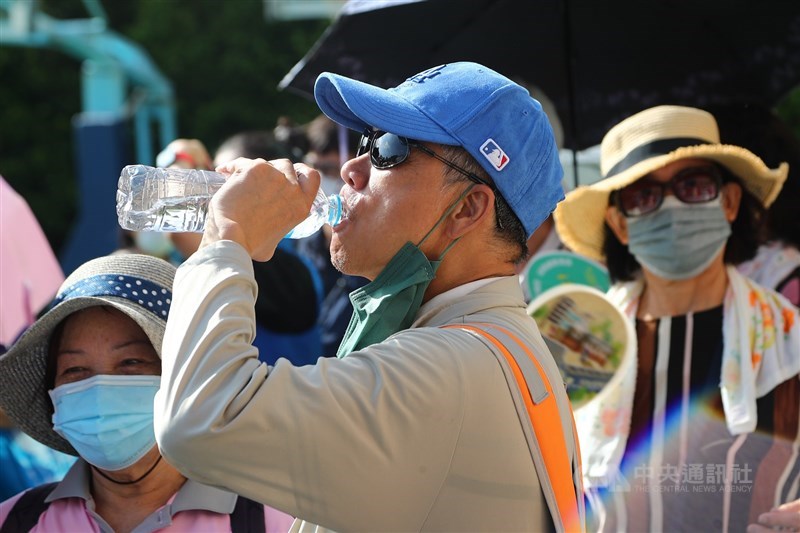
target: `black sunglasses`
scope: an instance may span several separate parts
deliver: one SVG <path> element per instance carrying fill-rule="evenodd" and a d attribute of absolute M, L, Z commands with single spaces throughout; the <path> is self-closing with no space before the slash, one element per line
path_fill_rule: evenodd
<path fill-rule="evenodd" d="M 413 140 L 383 131 L 377 130 L 373 131 L 367 130 L 363 134 L 356 153 L 357 157 L 369 152 L 371 165 L 377 169 L 387 169 L 397 166 L 406 161 L 410 153 L 410 148 L 414 147 L 435 158 L 451 168 L 459 172 L 477 184 L 487 185 L 494 191 L 494 186 L 484 179 L 464 169 L 439 155 L 421 143 Z"/>
<path fill-rule="evenodd" d="M 666 190 L 670 189 L 675 197 L 682 202 L 688 204 L 697 204 L 709 202 L 716 199 L 719 195 L 723 181 L 719 169 L 714 166 L 704 166 L 687 168 L 678 172 L 668 182 L 661 182 L 645 177 L 625 187 L 614 192 L 614 203 L 626 217 L 632 217 L 641 216 L 655 211 L 662 205 Z"/>

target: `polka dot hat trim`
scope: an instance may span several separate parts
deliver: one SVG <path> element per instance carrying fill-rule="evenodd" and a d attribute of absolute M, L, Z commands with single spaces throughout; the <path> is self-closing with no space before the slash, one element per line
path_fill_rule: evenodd
<path fill-rule="evenodd" d="M 73 298 L 84 297 L 114 296 L 126 299 L 138 305 L 163 320 L 167 318 L 172 298 L 171 291 L 147 280 L 131 276 L 107 274 L 85 278 L 70 286 L 58 294 L 52 305 L 56 306 L 62 302 Z"/>

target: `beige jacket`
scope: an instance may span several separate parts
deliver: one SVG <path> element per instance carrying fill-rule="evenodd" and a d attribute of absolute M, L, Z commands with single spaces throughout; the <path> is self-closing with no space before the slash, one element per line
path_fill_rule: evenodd
<path fill-rule="evenodd" d="M 463 330 L 438 328 L 443 324 L 492 323 L 509 329 L 533 347 L 552 384 L 561 384 L 558 370 L 525 306 L 517 278 L 513 276 L 458 287 L 425 303 L 411 328 L 345 358 L 321 358 L 315 366 L 294 367 L 282 359 L 273 368 L 259 362 L 251 343 L 255 330 L 254 307 L 256 288 L 250 259 L 241 247 L 225 240 L 198 251 L 178 270 L 164 344 L 162 385 L 155 401 L 155 435 L 166 459 L 190 478 L 236 492 L 298 517 L 293 531 L 543 531 L 550 518 L 509 388 L 498 360 L 481 341 Z M 560 412 L 568 412 L 568 401 L 562 387 L 554 387 Z M 568 446 L 576 447 L 570 428 L 552 428 L 564 431 Z"/>

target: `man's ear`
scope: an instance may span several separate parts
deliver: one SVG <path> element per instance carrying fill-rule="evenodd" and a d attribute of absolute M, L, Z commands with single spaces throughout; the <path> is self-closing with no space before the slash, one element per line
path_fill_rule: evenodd
<path fill-rule="evenodd" d="M 628 245 L 628 234 L 626 217 L 621 213 L 617 207 L 613 205 L 609 205 L 606 210 L 605 219 L 606 222 L 618 240 L 624 245 Z"/>
<path fill-rule="evenodd" d="M 742 195 L 743 193 L 742 188 L 738 183 L 732 182 L 724 184 L 721 190 L 721 204 L 727 220 L 730 224 L 736 219 L 741 203 Z"/>
<path fill-rule="evenodd" d="M 462 236 L 468 232 L 480 222 L 488 217 L 492 218 L 492 226 L 494 223 L 494 211 L 492 207 L 495 201 L 494 197 L 494 193 L 491 188 L 485 185 L 474 185 L 464 198 L 448 217 L 450 222 L 448 225 L 449 236 L 454 239 Z"/>

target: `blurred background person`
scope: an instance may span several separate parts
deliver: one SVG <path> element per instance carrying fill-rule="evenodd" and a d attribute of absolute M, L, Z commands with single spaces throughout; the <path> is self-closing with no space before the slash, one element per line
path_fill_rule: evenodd
<path fill-rule="evenodd" d="M 200 242 L 200 235 L 195 233 L 175 233 L 148 231 L 133 231 L 119 228 L 119 248 L 113 253 L 131 253 L 146 254 L 166 260 L 177 267 L 196 250 Z M 163 168 L 176 168 L 212 170 L 212 161 L 205 146 L 200 141 L 193 139 L 182 139 L 171 142 L 156 156 L 156 166 Z"/>
<path fill-rule="evenodd" d="M 800 140 L 787 124 L 768 108 L 755 104 L 715 105 L 706 109 L 716 117 L 720 130 L 720 136 L 723 143 L 745 147 L 757 155 L 769 166 L 774 167 L 784 161 L 789 163 L 788 176 L 778 196 L 767 212 L 764 227 L 765 244 L 759 247 L 756 257 L 739 265 L 740 271 L 757 282 L 781 293 L 795 305 L 800 306 L 800 201 Z"/>
<path fill-rule="evenodd" d="M 343 162 L 349 160 L 355 153 L 360 137 L 357 132 L 339 126 L 323 114 L 319 114 L 316 118 L 304 126 L 306 153 L 303 161 L 321 173 L 321 186 L 327 195 L 339 193 L 343 183 L 340 173 Z"/>
<path fill-rule="evenodd" d="M 291 117 L 283 115 L 278 117 L 276 125 L 273 129 L 272 132 L 276 141 L 281 144 L 283 148 L 289 152 L 288 158 L 293 161 L 301 161 L 308 149 L 308 141 L 304 125 L 298 125 Z"/>
<path fill-rule="evenodd" d="M 751 524 L 791 527 L 800 517 L 800 496 L 797 482 L 800 405 L 800 311 L 783 297 L 740 274 L 734 265 L 753 257 L 759 244 L 759 224 L 765 210 L 777 196 L 788 172 L 786 163 L 772 169 L 744 147 L 721 144 L 714 116 L 702 110 L 676 106 L 659 106 L 634 114 L 611 129 L 603 139 L 601 153 L 602 181 L 571 191 L 555 211 L 556 228 L 565 244 L 575 252 L 606 262 L 614 284 L 607 295 L 634 321 L 638 347 L 613 389 L 591 400 L 576 412 L 588 498 L 594 519 L 591 529 L 643 531 L 742 531 Z"/>
<path fill-rule="evenodd" d="M 174 238 L 174 234 L 150 231 L 137 231 L 129 230 L 119 227 L 119 248 L 112 253 L 116 254 L 125 253 L 133 253 L 144 254 L 164 259 L 177 266 L 185 260 L 185 256 L 181 252 L 176 245 L 178 238 Z M 192 234 L 188 234 L 190 239 Z"/>
<path fill-rule="evenodd" d="M 61 267 L 36 217 L 25 199 L 0 176 L 0 355 L 4 352 L 35 319 L 36 315 L 50 302 L 64 278 Z M 50 448 L 32 439 L 17 428 L 0 408 L 0 497 L 1 501 L 23 490 L 42 483 L 60 479 L 74 462 L 74 458 Z"/>
<path fill-rule="evenodd" d="M 0 358 L 0 405 L 23 430 L 38 441 L 64 453 L 79 457 L 61 482 L 44 485 L 13 497 L 0 504 L 0 524 L 5 531 L 214 531 L 247 530 L 287 531 L 293 519 L 288 515 L 229 492 L 188 480 L 163 459 L 155 442 L 153 423 L 153 398 L 160 385 L 162 341 L 170 305 L 175 266 L 149 255 L 119 254 L 89 260 L 64 281 L 51 308 Z"/>

